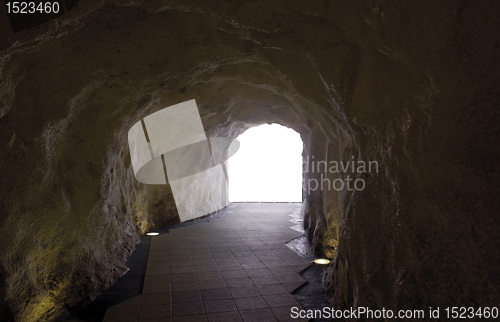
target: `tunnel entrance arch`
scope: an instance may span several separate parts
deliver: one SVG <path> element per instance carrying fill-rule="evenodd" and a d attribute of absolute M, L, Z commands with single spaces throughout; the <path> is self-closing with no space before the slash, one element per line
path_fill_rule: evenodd
<path fill-rule="evenodd" d="M 299 133 L 289 128 L 276 124 L 266 124 L 250 128 L 237 138 L 240 143 L 240 148 L 237 153 L 228 160 L 229 196 L 229 202 L 302 202 L 302 159 L 303 143 Z"/>

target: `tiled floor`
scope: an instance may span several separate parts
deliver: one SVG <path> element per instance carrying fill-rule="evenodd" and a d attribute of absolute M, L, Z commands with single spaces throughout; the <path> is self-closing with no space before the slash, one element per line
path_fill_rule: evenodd
<path fill-rule="evenodd" d="M 185 227 L 173 229 L 167 234 L 152 237 L 147 268 L 142 295 L 131 299 L 107 310 L 104 322 L 131 321 L 151 322 L 176 321 L 207 321 L 211 322 L 256 321 L 300 321 L 290 319 L 290 309 L 299 305 L 290 293 L 305 282 L 297 273 L 306 268 L 310 263 L 283 244 L 303 233 L 291 229 L 290 214 L 300 209 L 300 204 L 231 204 L 220 216 L 209 221 Z"/>

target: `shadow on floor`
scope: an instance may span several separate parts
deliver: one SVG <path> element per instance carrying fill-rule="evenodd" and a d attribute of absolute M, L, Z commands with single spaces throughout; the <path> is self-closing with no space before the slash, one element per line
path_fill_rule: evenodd
<path fill-rule="evenodd" d="M 107 309 L 111 307 L 141 294 L 144 281 L 151 238 L 147 236 L 141 236 L 140 242 L 136 245 L 135 249 L 128 259 L 126 265 L 130 268 L 128 272 L 109 288 L 96 297 L 91 303 L 77 308 L 70 309 L 70 316 L 64 321 L 69 322 L 102 322 Z"/>

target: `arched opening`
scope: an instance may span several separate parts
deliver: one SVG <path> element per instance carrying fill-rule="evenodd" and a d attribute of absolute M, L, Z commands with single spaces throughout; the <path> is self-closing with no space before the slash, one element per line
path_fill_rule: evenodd
<path fill-rule="evenodd" d="M 251 127 L 237 138 L 240 143 L 240 148 L 237 153 L 228 160 L 229 192 L 229 202 L 302 202 L 302 157 L 303 143 L 299 134 L 292 129 L 276 124 Z"/>

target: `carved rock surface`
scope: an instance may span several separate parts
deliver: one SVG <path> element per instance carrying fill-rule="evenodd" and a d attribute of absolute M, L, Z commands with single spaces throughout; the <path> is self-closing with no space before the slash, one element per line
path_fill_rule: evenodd
<path fill-rule="evenodd" d="M 207 135 L 234 138 L 255 124 L 278 123 L 300 132 L 304 145 L 304 156 L 321 160 L 378 162 L 378 173 L 328 173 L 329 180 L 352 178 L 364 179 L 367 187 L 360 191 L 312 190 L 303 203 L 308 238 L 318 253 L 334 258 L 323 279 L 332 305 L 339 309 L 355 306 L 392 309 L 456 306 L 493 306 L 500 303 L 500 226 L 498 216 L 499 167 L 499 63 L 500 1 L 401 2 L 397 1 L 221 1 L 209 0 L 169 1 L 85 0 L 59 18 L 36 27 L 12 33 L 3 6 L 0 10 L 0 223 L 1 321 L 52 321 L 62 318 L 68 308 L 93 298 L 127 271 L 125 261 L 144 231 L 178 221 L 170 187 L 140 184 L 134 179 L 127 144 L 127 130 L 141 118 L 163 108 L 190 99 L 196 99 Z M 305 173 L 303 183 L 320 178 L 320 173 Z"/>

